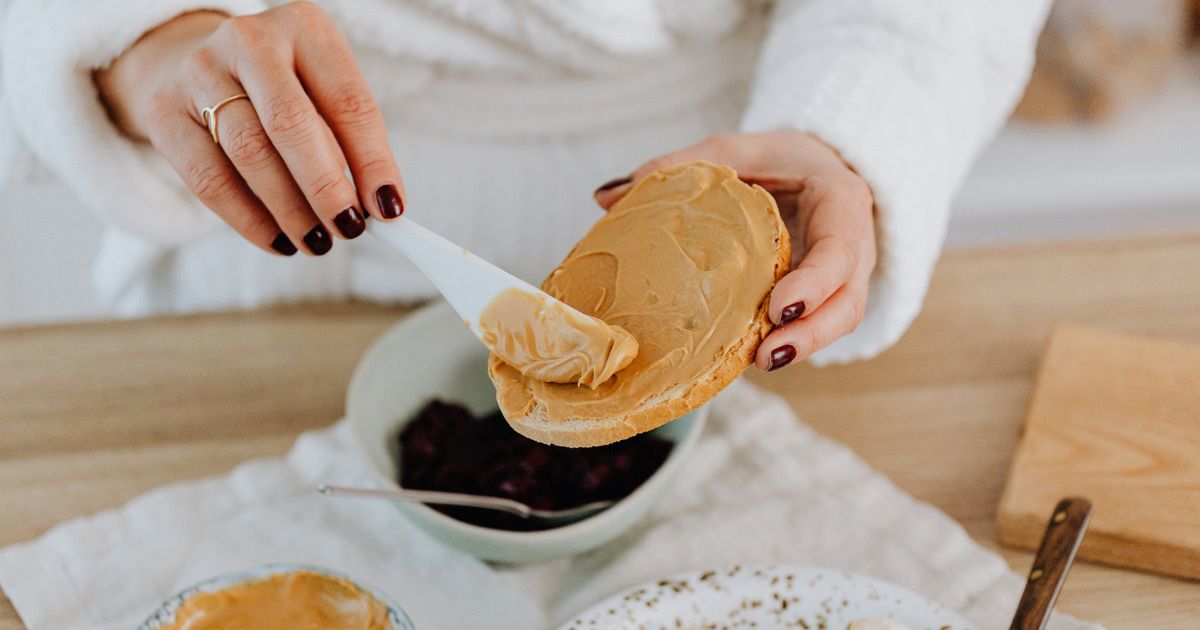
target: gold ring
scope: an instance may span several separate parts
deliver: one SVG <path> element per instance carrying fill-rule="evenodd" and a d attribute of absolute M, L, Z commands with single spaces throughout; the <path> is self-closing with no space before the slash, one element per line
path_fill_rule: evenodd
<path fill-rule="evenodd" d="M 246 93 L 241 93 L 224 99 L 210 107 L 203 108 L 201 111 L 201 117 L 202 121 L 207 127 L 214 142 L 219 145 L 219 138 L 217 121 L 219 109 L 224 106 L 234 101 L 241 99 L 250 99 Z"/>

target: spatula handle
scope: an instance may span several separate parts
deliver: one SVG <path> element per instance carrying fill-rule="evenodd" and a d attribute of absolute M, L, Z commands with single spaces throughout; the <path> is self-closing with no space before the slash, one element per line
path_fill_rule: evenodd
<path fill-rule="evenodd" d="M 1009 630 L 1041 630 L 1046 626 L 1051 611 L 1082 541 L 1092 513 L 1092 504 L 1085 498 L 1066 498 L 1059 502 L 1052 515 L 1040 545 L 1011 625 Z"/>
<path fill-rule="evenodd" d="M 483 335 L 479 325 L 479 315 L 496 294 L 507 288 L 515 288 L 533 294 L 541 293 L 534 287 L 413 221 L 405 215 L 396 220 L 387 223 L 375 221 L 368 222 L 368 231 L 402 253 L 433 283 L 476 336 Z"/>

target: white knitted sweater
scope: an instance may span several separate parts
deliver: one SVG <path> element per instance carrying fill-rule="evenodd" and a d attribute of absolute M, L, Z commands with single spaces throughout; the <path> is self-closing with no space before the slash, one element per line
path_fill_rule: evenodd
<path fill-rule="evenodd" d="M 410 216 L 534 282 L 554 266 L 598 215 L 589 193 L 599 183 L 626 173 L 646 159 L 719 131 L 794 128 L 813 133 L 835 147 L 870 184 L 877 198 L 880 257 L 863 326 L 813 357 L 819 364 L 875 355 L 899 339 L 918 311 L 943 240 L 951 197 L 973 159 L 1006 118 L 1030 72 L 1034 43 L 1050 0 L 780 0 L 772 5 L 738 0 L 322 0 L 349 37 L 383 110 L 407 186 Z M 407 263 L 365 238 L 337 244 L 325 258 L 270 258 L 239 239 L 191 196 L 160 156 L 116 133 L 97 98 L 90 71 L 107 64 L 148 29 L 188 10 L 208 7 L 237 14 L 263 10 L 259 0 L 0 0 L 0 183 L 29 176 L 39 163 L 73 189 L 111 225 L 94 268 L 95 286 L 128 314 L 226 308 L 306 299 L 352 297 L 389 301 L 429 296 L 433 290 Z"/>

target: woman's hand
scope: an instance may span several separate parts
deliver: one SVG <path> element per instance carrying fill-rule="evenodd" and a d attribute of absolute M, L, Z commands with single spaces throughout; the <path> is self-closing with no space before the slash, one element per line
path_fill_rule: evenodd
<path fill-rule="evenodd" d="M 298 1 L 252 16 L 230 17 L 208 11 L 185 14 L 150 32 L 95 78 L 116 122 L 132 137 L 149 140 L 167 159 L 198 198 L 249 241 L 266 250 L 292 256 L 299 245 L 307 254 L 322 255 L 332 248 L 331 233 L 350 240 L 364 232 L 366 213 L 381 219 L 394 219 L 404 208 L 401 177 L 390 148 L 382 116 L 340 31 L 316 5 Z M 250 98 L 231 101 L 219 109 L 216 120 L 220 144 L 215 144 L 201 117 L 201 110 L 242 92 Z"/>
<path fill-rule="evenodd" d="M 775 285 L 770 298 L 769 317 L 777 326 L 759 346 L 755 363 L 763 370 L 774 370 L 806 357 L 855 329 L 864 317 L 869 281 L 876 262 L 873 194 L 864 180 L 848 167 L 833 149 L 809 134 L 793 131 L 780 131 L 764 133 L 716 135 L 688 148 L 653 159 L 636 170 L 632 175 L 605 183 L 594 193 L 599 204 L 606 209 L 620 199 L 632 184 L 653 171 L 698 159 L 733 167 L 744 181 L 761 185 L 775 197 L 793 240 L 793 269 Z"/>

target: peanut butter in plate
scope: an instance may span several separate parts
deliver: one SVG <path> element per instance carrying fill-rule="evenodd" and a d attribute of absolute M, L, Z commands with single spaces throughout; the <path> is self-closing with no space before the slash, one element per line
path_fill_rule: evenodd
<path fill-rule="evenodd" d="M 394 630 L 386 606 L 348 580 L 309 571 L 296 571 L 271 576 L 214 591 L 197 593 L 186 599 L 176 612 L 174 622 L 161 630 L 300 630 L 304 629 L 341 630 Z"/>
<path fill-rule="evenodd" d="M 631 334 L 618 326 L 611 326 L 596 318 L 572 311 L 543 296 L 516 289 L 506 289 L 498 294 L 481 312 L 479 326 L 483 332 L 483 343 L 506 363 L 516 369 L 527 378 L 542 382 L 572 384 L 595 389 L 633 361 L 638 351 L 638 343 Z"/>

